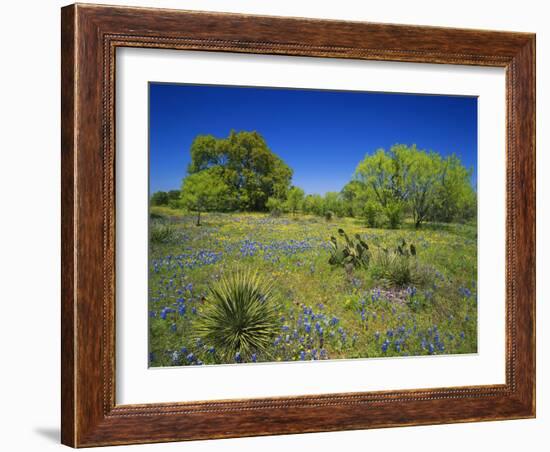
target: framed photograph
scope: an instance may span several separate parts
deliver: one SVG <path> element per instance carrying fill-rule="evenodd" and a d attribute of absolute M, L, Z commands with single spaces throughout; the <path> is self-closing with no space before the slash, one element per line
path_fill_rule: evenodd
<path fill-rule="evenodd" d="M 75 4 L 62 8 L 62 443 L 78 447 L 523 418 L 535 417 L 535 38 L 534 34 Z"/>

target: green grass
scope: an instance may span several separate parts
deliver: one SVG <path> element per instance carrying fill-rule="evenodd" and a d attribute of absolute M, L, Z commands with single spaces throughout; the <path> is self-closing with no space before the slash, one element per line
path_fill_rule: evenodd
<path fill-rule="evenodd" d="M 477 349 L 477 237 L 475 225 L 430 225 L 418 230 L 406 224 L 401 230 L 369 229 L 363 221 L 351 218 L 334 218 L 329 221 L 319 217 L 296 215 L 270 216 L 266 214 L 237 213 L 229 214 L 204 214 L 201 227 L 195 226 L 195 216 L 165 208 L 160 211 L 153 209 L 171 229 L 170 240 L 151 242 L 150 248 L 149 314 L 150 366 L 162 366 L 243 362 L 241 358 L 229 359 L 195 334 L 196 327 L 209 302 L 209 288 L 224 275 L 230 275 L 238 270 L 252 269 L 272 283 L 280 331 L 268 352 L 254 353 L 249 361 L 273 361 L 352 358 L 438 354 L 476 353 Z M 374 254 L 381 248 L 395 247 L 401 239 L 414 244 L 417 250 L 416 263 L 423 273 L 413 286 L 397 287 L 380 277 L 381 272 L 374 261 L 367 269 L 348 270 L 329 265 L 329 239 L 339 228 L 343 228 L 350 236 L 359 233 Z"/>

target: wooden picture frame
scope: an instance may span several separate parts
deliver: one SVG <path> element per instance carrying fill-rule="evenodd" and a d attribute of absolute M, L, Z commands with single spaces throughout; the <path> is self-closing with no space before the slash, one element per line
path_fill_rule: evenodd
<path fill-rule="evenodd" d="M 534 34 L 288 18 L 75 4 L 62 8 L 62 373 L 62 443 L 75 447 L 203 439 L 493 420 L 528 418 L 535 417 L 535 38 Z M 309 396 L 135 405 L 115 404 L 115 139 L 115 50 L 119 47 L 136 47 L 301 56 L 503 67 L 506 71 L 506 381 L 501 385 L 336 394 Z"/>

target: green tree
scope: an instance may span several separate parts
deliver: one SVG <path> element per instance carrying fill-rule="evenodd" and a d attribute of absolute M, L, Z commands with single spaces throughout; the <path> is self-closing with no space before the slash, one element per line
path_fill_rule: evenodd
<path fill-rule="evenodd" d="M 362 206 L 360 205 L 365 203 L 365 192 L 363 184 L 357 180 L 350 180 L 343 188 L 340 194 L 342 202 L 343 215 L 352 217 L 357 216 L 361 216 Z"/>
<path fill-rule="evenodd" d="M 326 192 L 323 198 L 323 214 L 326 214 L 327 212 L 331 212 L 339 216 L 343 216 L 344 214 L 343 203 L 339 192 Z"/>
<path fill-rule="evenodd" d="M 295 214 L 303 208 L 303 204 L 305 195 L 304 191 L 300 187 L 293 186 L 288 192 L 286 202 L 286 207 L 291 213 Z"/>
<path fill-rule="evenodd" d="M 171 190 L 167 192 L 168 199 L 171 200 L 179 200 L 180 198 L 181 193 L 180 190 Z"/>
<path fill-rule="evenodd" d="M 403 182 L 407 195 L 407 202 L 412 214 L 415 227 L 419 228 L 423 222 L 427 219 L 434 205 L 441 182 L 442 174 L 442 160 L 439 154 L 432 152 L 427 152 L 418 150 L 414 147 L 406 149 L 405 159 L 408 165 L 408 171 L 403 176 Z"/>
<path fill-rule="evenodd" d="M 444 159 L 437 153 L 417 149 L 415 145 L 409 147 L 401 144 L 393 146 L 388 152 L 382 149 L 372 155 L 368 155 L 359 163 L 353 179 L 361 184 L 354 187 L 358 192 L 356 199 L 369 201 L 375 199 L 391 227 L 398 227 L 404 215 L 410 213 L 416 228 L 429 219 L 448 222 L 458 220 L 466 220 L 475 216 L 476 204 L 476 194 L 470 183 L 471 171 L 466 169 L 455 155 Z"/>
<path fill-rule="evenodd" d="M 284 209 L 284 201 L 274 197 L 271 197 L 267 199 L 266 207 L 270 213 L 274 216 L 280 216 Z"/>
<path fill-rule="evenodd" d="M 303 207 L 304 211 L 307 213 L 319 216 L 323 215 L 323 198 L 318 194 L 311 195 L 307 195 L 304 200 Z"/>
<path fill-rule="evenodd" d="M 453 154 L 445 159 L 442 163 L 440 183 L 437 188 L 434 203 L 431 212 L 431 216 L 433 220 L 442 222 L 461 221 L 467 221 L 476 216 L 477 204 L 476 193 L 470 182 L 472 173 L 470 169 L 465 168 L 461 163 L 458 157 Z"/>
<path fill-rule="evenodd" d="M 368 226 L 372 228 L 378 226 L 378 220 L 380 212 L 380 208 L 378 204 L 371 200 L 366 202 L 363 206 L 363 209 L 360 216 L 364 216 L 366 220 Z"/>
<path fill-rule="evenodd" d="M 357 167 L 354 175 L 354 179 L 360 182 L 368 190 L 372 192 L 373 196 L 384 210 L 390 203 L 394 205 L 405 200 L 407 195 L 403 183 L 403 179 L 408 170 L 407 162 L 405 156 L 406 146 L 400 145 L 395 145 L 388 153 L 383 149 L 379 149 L 372 155 L 368 155 L 361 161 Z"/>
<path fill-rule="evenodd" d="M 200 226 L 201 213 L 219 209 L 224 205 L 229 189 L 220 174 L 219 168 L 210 168 L 189 175 L 183 180 L 181 192 L 181 204 L 189 210 L 197 213 L 197 226 Z"/>
<path fill-rule="evenodd" d="M 282 199 L 286 199 L 292 176 L 292 171 L 281 158 L 271 151 L 264 139 L 259 133 L 246 131 L 236 132 L 232 130 L 227 138 L 216 138 L 211 135 L 201 135 L 196 137 L 191 146 L 191 161 L 187 171 L 192 174 L 211 168 L 219 168 L 221 176 L 228 188 L 227 202 L 232 209 L 249 211 L 265 211 L 267 207 L 267 200 L 271 197 Z"/>
<path fill-rule="evenodd" d="M 151 201 L 150 199 L 151 205 L 159 206 L 162 205 L 167 205 L 169 200 L 169 197 L 167 192 L 163 191 L 156 191 L 151 197 Z"/>

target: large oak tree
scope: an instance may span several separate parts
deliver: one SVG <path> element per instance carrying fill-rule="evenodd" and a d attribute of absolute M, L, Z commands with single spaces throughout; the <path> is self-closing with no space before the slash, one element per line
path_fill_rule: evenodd
<path fill-rule="evenodd" d="M 191 146 L 191 161 L 187 170 L 190 175 L 197 174 L 208 169 L 217 168 L 221 177 L 228 188 L 227 200 L 228 208 L 235 210 L 252 211 L 265 211 L 268 198 L 286 199 L 292 176 L 292 169 L 269 148 L 265 140 L 258 132 L 243 131 L 237 132 L 231 131 L 227 138 L 217 138 L 211 135 L 201 135 L 196 137 Z"/>

